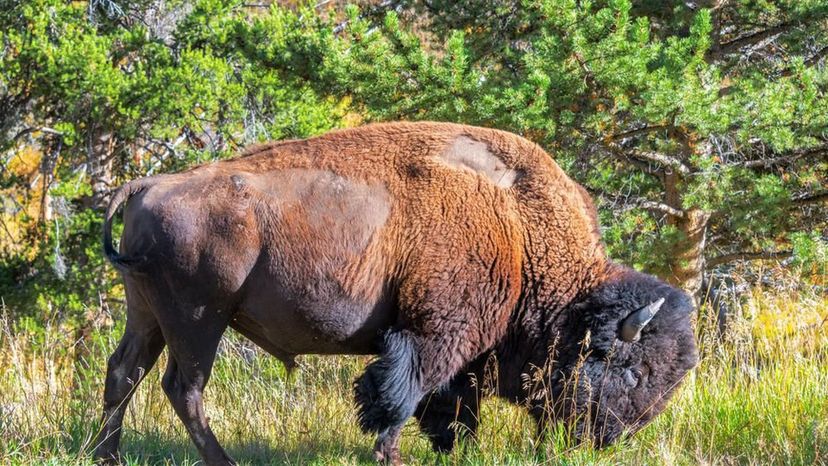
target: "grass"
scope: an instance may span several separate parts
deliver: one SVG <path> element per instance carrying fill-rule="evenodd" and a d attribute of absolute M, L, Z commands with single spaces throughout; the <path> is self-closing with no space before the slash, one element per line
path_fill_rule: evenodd
<path fill-rule="evenodd" d="M 520 464 L 607 464 L 828 464 L 828 298 L 816 295 L 773 295 L 756 289 L 737 306 L 723 338 L 705 311 L 697 324 L 703 360 L 678 392 L 667 410 L 639 434 L 604 450 L 569 447 L 563 438 L 552 437 L 537 445 L 532 439 L 532 423 L 522 410 L 495 399 L 484 402 L 480 436 L 447 456 L 435 455 L 412 421 L 405 429 L 401 447 L 407 464 Z M 243 464 L 315 464 L 372 465 L 371 447 L 374 439 L 358 432 L 351 395 L 351 383 L 368 360 L 363 357 L 305 357 L 300 370 L 288 376 L 279 362 L 232 336 L 224 343 L 206 393 L 208 414 L 213 428 L 229 453 Z M 91 345 L 87 368 L 74 362 L 73 341 L 58 325 L 44 327 L 4 319 L 0 340 L 0 465 L 90 464 L 91 440 L 96 433 L 105 360 L 120 336 L 120 330 L 99 331 Z M 138 390 L 126 417 L 122 450 L 127 464 L 195 464 L 200 460 L 161 390 L 159 369 L 155 367 Z"/>

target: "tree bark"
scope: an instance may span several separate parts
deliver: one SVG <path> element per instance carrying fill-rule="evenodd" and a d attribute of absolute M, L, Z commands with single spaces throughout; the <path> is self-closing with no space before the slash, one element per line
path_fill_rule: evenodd
<path fill-rule="evenodd" d="M 668 259 L 669 274 L 666 278 L 668 282 L 683 289 L 694 297 L 701 291 L 705 265 L 704 258 L 707 236 L 707 229 L 710 213 L 697 208 L 692 208 L 684 211 L 684 216 L 667 216 L 667 223 L 677 228 L 680 234 L 679 239 L 673 244 L 671 253 Z M 666 204 L 674 206 L 682 206 L 680 186 L 681 175 L 674 172 L 666 174 L 664 178 L 665 184 Z"/>
<path fill-rule="evenodd" d="M 85 207 L 92 208 L 98 210 L 104 210 L 108 204 L 113 178 L 112 171 L 113 159 L 112 154 L 115 145 L 113 135 L 109 133 L 97 134 L 91 133 L 87 138 L 87 153 L 86 170 L 89 177 L 92 190 L 92 195 L 83 200 Z"/>
<path fill-rule="evenodd" d="M 707 224 L 711 213 L 695 208 L 686 211 L 686 216 L 681 218 L 671 217 L 675 225 L 681 234 L 680 238 L 673 246 L 673 251 L 669 262 L 671 273 L 667 280 L 680 287 L 692 295 L 697 295 L 701 290 L 705 266 L 704 259 L 704 252 L 706 245 Z"/>
<path fill-rule="evenodd" d="M 42 145 L 42 157 L 39 169 L 41 180 L 40 220 L 41 226 L 53 219 L 52 204 L 52 198 L 50 194 L 51 186 L 54 180 L 54 172 L 62 147 L 62 139 L 58 138 L 57 140 L 50 143 L 46 143 Z"/>
<path fill-rule="evenodd" d="M 98 133 L 92 126 L 86 140 L 86 149 L 87 155 L 86 170 L 93 193 L 82 200 L 84 207 L 101 211 L 107 208 L 110 197 L 110 193 L 113 180 L 113 153 L 115 145 L 115 137 L 109 132 Z M 85 313 L 76 334 L 76 342 L 74 356 L 75 375 L 73 381 L 73 389 L 78 389 L 86 384 L 86 378 L 89 374 L 89 358 L 91 353 L 92 339 L 95 329 L 104 325 L 109 314 L 107 306 L 107 288 L 105 284 L 108 279 L 104 267 L 99 267 L 92 286 L 99 290 L 99 306 L 90 306 L 90 310 Z M 90 258 L 83 253 L 78 260 L 89 263 Z"/>

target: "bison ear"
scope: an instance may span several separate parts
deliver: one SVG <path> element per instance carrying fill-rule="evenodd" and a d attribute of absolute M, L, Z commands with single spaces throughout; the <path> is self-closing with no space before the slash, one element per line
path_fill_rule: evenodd
<path fill-rule="evenodd" d="M 635 342 L 639 340 L 643 329 L 652 319 L 659 310 L 665 301 L 663 297 L 631 313 L 623 322 L 620 334 L 622 340 L 628 342 Z"/>

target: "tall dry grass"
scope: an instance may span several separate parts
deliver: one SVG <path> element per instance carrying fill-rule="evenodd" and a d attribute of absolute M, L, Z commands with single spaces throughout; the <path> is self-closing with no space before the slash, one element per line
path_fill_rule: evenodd
<path fill-rule="evenodd" d="M 497 400 L 484 402 L 480 434 L 448 456 L 435 455 L 412 421 L 405 429 L 402 444 L 404 458 L 410 464 L 828 464 L 828 298 L 814 294 L 776 294 L 756 289 L 736 303 L 724 335 L 708 310 L 701 311 L 697 326 L 703 359 L 673 399 L 668 409 L 639 434 L 602 451 L 571 447 L 560 429 L 541 442 L 534 441 L 532 423 L 523 410 Z M 368 359 L 361 357 L 310 357 L 303 359 L 302 368 L 289 376 L 277 360 L 232 336 L 224 342 L 206 396 L 212 426 L 233 457 L 246 464 L 373 464 L 370 451 L 373 439 L 358 432 L 350 385 Z M 0 336 L 0 464 L 91 464 L 90 453 L 96 431 L 106 356 L 116 344 L 120 329 L 96 333 L 88 361 L 75 361 L 72 337 L 59 324 L 43 325 L 2 318 Z M 199 458 L 160 389 L 160 370 L 153 369 L 138 390 L 126 417 L 122 451 L 128 464 L 195 464 Z"/>

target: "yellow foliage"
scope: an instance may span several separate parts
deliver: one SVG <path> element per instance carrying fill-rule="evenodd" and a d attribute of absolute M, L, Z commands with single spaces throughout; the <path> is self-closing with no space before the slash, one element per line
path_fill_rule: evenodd
<path fill-rule="evenodd" d="M 782 345 L 786 350 L 805 355 L 822 350 L 822 346 L 828 344 L 828 300 L 781 294 L 770 294 L 766 291 L 757 289 L 752 292 L 752 297 L 743 308 L 747 318 L 752 324 L 751 333 L 757 349 L 761 354 L 770 354 L 778 350 Z"/>
<path fill-rule="evenodd" d="M 24 220 L 38 217 L 43 197 L 43 186 L 40 169 L 43 154 L 35 148 L 28 146 L 18 151 L 14 157 L 8 162 L 6 169 L 12 174 L 26 181 L 23 187 L 12 187 L 0 190 L 0 199 L 2 199 L 2 209 L 0 213 L 0 249 L 16 249 L 22 247 L 22 239 L 26 230 L 30 225 Z"/>

